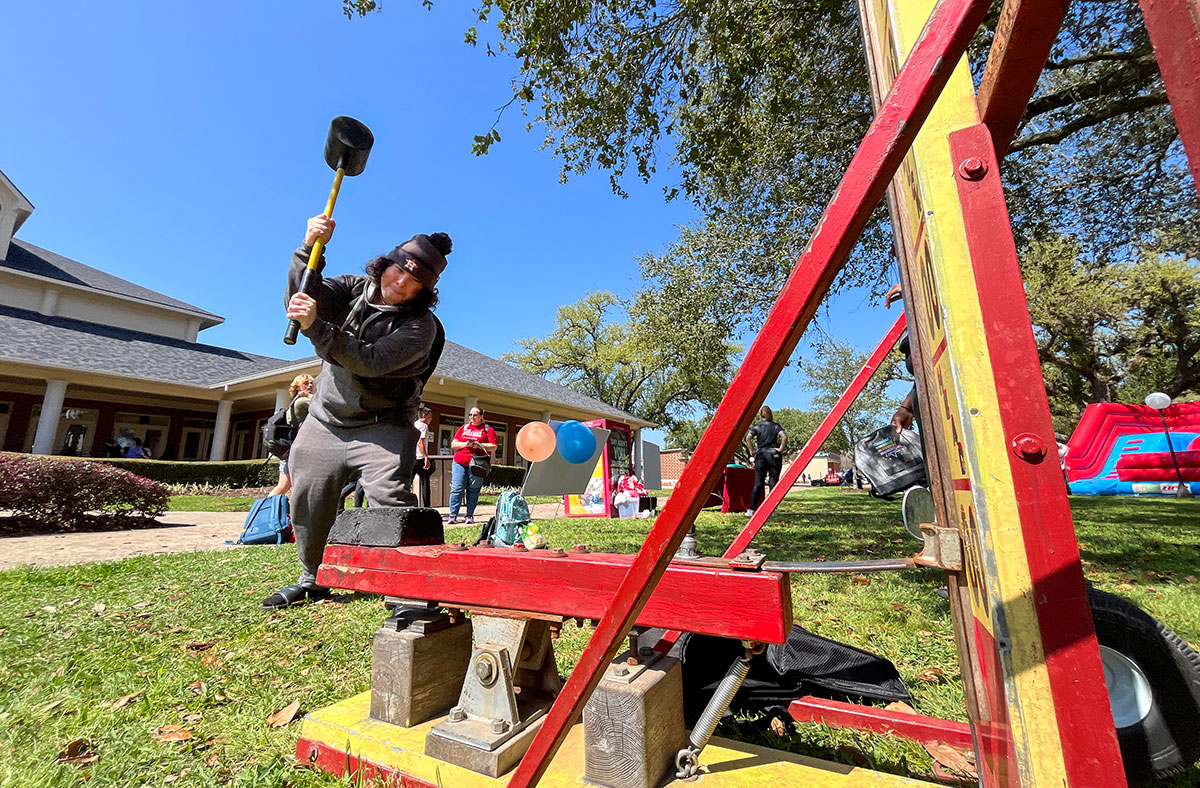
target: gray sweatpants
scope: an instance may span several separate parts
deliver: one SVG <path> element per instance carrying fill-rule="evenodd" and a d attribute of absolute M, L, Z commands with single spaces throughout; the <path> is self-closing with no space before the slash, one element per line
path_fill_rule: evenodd
<path fill-rule="evenodd" d="M 303 423 L 291 448 L 288 460 L 292 478 L 291 511 L 299 557 L 303 568 L 298 584 L 307 588 L 317 588 L 316 577 L 329 532 L 340 509 L 341 490 L 356 471 L 360 472 L 369 507 L 416 506 L 417 499 L 410 489 L 419 431 L 411 426 L 411 421 L 387 422 L 356 428 L 331 427 L 311 415 Z"/>

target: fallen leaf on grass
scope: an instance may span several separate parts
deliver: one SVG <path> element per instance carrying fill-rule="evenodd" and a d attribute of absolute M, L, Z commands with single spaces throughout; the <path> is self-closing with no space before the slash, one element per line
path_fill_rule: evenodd
<path fill-rule="evenodd" d="M 182 720 L 187 723 L 191 723 L 201 721 L 203 718 L 203 714 L 196 712 L 194 713 L 190 713 L 182 715 Z"/>
<path fill-rule="evenodd" d="M 54 606 L 45 606 L 41 608 L 44 612 L 51 613 L 56 612 L 57 608 Z"/>
<path fill-rule="evenodd" d="M 107 610 L 107 606 L 103 603 L 98 602 L 92 606 L 91 610 L 93 613 L 100 614 Z"/>
<path fill-rule="evenodd" d="M 207 654 L 202 657 L 202 664 L 214 670 L 219 669 L 223 666 L 224 662 L 213 654 Z"/>
<path fill-rule="evenodd" d="M 81 598 L 75 598 L 65 603 L 65 607 L 73 607 L 78 604 L 81 600 Z"/>
<path fill-rule="evenodd" d="M 227 701 L 227 697 L 219 693 L 214 695 L 214 701 L 218 703 L 223 703 Z"/>
<path fill-rule="evenodd" d="M 98 755 L 93 751 L 89 751 L 92 745 L 84 739 L 76 739 L 66 745 L 58 755 L 56 760 L 61 763 L 77 765 L 83 765 L 94 763 L 98 760 Z"/>
<path fill-rule="evenodd" d="M 286 726 L 293 720 L 299 708 L 300 702 L 297 700 L 266 718 L 267 724 L 275 728 Z"/>
<path fill-rule="evenodd" d="M 212 642 L 205 642 L 193 641 L 186 644 L 186 647 L 191 650 L 204 650 L 212 647 Z"/>
<path fill-rule="evenodd" d="M 907 611 L 907 607 L 904 603 L 896 602 L 891 603 L 891 607 L 893 610 L 903 612 Z"/>
<path fill-rule="evenodd" d="M 786 735 L 787 731 L 784 722 L 778 717 L 773 717 L 770 722 L 770 729 L 776 736 L 783 737 Z"/>
<path fill-rule="evenodd" d="M 885 707 L 885 710 L 912 714 L 916 714 L 915 709 L 914 709 L 906 703 L 899 701 L 888 703 Z"/>
<path fill-rule="evenodd" d="M 125 706 L 142 694 L 143 691 L 140 690 L 117 699 L 110 704 L 110 708 L 115 710 Z"/>
<path fill-rule="evenodd" d="M 946 677 L 946 673 L 943 669 L 936 667 L 926 669 L 919 674 L 919 678 L 927 682 L 938 682 Z"/>
<path fill-rule="evenodd" d="M 152 601 L 144 601 L 133 604 L 132 607 L 136 609 L 140 609 L 151 606 L 155 603 Z"/>
<path fill-rule="evenodd" d="M 936 765 L 940 765 L 956 774 L 966 776 L 973 779 L 977 777 L 975 766 L 967 757 L 965 753 L 940 741 L 933 741 L 922 745 L 934 760 Z"/>
<path fill-rule="evenodd" d="M 321 646 L 322 642 L 319 641 L 314 643 L 304 646 L 298 649 L 295 653 L 296 656 L 301 655 L 313 649 Z"/>
<path fill-rule="evenodd" d="M 63 634 L 63 639 L 66 640 L 70 639 L 75 636 L 76 632 L 75 630 L 71 630 Z"/>
<path fill-rule="evenodd" d="M 153 735 L 154 739 L 161 742 L 184 741 L 191 739 L 193 735 L 192 731 L 179 725 L 166 725 L 156 730 Z"/>
<path fill-rule="evenodd" d="M 205 759 L 205 765 L 209 767 L 215 767 L 219 761 L 219 757 L 217 753 L 212 753 L 209 757 Z"/>
<path fill-rule="evenodd" d="M 56 708 L 62 704 L 65 699 L 58 699 L 47 704 L 40 709 L 40 713 L 46 713 Z"/>
<path fill-rule="evenodd" d="M 871 584 L 871 578 L 864 576 L 854 576 L 853 579 L 853 583 L 857 585 L 866 586 Z"/>

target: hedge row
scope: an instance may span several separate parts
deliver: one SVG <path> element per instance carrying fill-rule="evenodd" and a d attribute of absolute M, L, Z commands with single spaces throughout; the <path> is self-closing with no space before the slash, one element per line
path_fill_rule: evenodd
<path fill-rule="evenodd" d="M 206 462 L 165 461 L 150 459 L 88 459 L 89 462 L 102 463 L 129 471 L 141 477 L 166 484 L 207 484 L 234 488 L 273 486 L 278 480 L 278 463 L 275 459 L 266 464 L 261 460 Z M 485 482 L 490 486 L 520 488 L 524 481 L 526 469 L 518 466 L 494 465 Z"/>
<path fill-rule="evenodd" d="M 132 472 L 142 477 L 167 484 L 207 484 L 228 487 L 269 487 L 275 485 L 279 477 L 278 461 L 273 459 L 268 464 L 261 460 L 209 462 L 166 461 L 150 459 L 96 459 L 92 462 L 103 463 Z"/>
<path fill-rule="evenodd" d="M 95 518 L 123 519 L 131 515 L 153 518 L 165 513 L 170 493 L 165 486 L 121 469 L 81 460 L 10 453 L 0 454 L 0 510 L 9 510 L 34 522 L 69 529 Z"/>

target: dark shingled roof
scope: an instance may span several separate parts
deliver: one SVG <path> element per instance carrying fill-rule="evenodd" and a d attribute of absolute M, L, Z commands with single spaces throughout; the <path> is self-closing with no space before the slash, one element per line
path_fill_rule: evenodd
<path fill-rule="evenodd" d="M 298 362 L 268 357 L 64 317 L 49 317 L 33 311 L 0 305 L 0 359 L 86 370 L 103 373 L 208 387 L 219 382 L 268 372 L 275 368 L 291 366 Z"/>
<path fill-rule="evenodd" d="M 220 324 L 224 318 L 195 306 L 148 289 L 14 237 L 10 246 L 6 259 L 0 261 L 2 267 L 97 290 L 109 292 L 160 305 L 190 312 L 202 318 L 201 328 Z"/>
<path fill-rule="evenodd" d="M 207 387 L 230 381 L 265 375 L 276 370 L 320 361 L 315 357 L 298 360 L 284 360 L 63 317 L 48 317 L 32 311 L 0 304 L 0 359 Z M 571 406 L 620 421 L 639 420 L 631 414 L 448 340 L 433 379 L 440 375 L 484 387 Z"/>

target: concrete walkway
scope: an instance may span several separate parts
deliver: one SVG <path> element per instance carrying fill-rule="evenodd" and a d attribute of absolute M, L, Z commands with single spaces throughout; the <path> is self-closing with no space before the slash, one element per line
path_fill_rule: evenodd
<path fill-rule="evenodd" d="M 224 542 L 236 540 L 240 534 L 246 517 L 246 512 L 169 512 L 158 519 L 160 526 L 116 531 L 101 531 L 0 538 L 0 571 L 20 566 L 54 566 L 116 560 L 142 555 L 163 554 L 231 548 Z M 531 515 L 538 520 L 551 519 L 562 514 L 561 504 L 533 504 Z M 494 505 L 481 505 L 476 509 L 475 520 L 480 525 L 495 513 Z M 448 509 L 441 508 L 442 516 L 448 516 Z"/>

